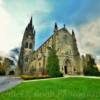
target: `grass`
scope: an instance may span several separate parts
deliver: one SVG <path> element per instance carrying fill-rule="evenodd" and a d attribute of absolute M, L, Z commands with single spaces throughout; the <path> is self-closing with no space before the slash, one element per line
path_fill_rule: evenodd
<path fill-rule="evenodd" d="M 64 78 L 60 79 L 55 79 L 49 80 L 37 81 L 21 83 L 21 84 L 12 89 L 2 93 L 0 93 L 0 100 L 100 100 L 100 79 L 96 79 L 82 78 Z"/>

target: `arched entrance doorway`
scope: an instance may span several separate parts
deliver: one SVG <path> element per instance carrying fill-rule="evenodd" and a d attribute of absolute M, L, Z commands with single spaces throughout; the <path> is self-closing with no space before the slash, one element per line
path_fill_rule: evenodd
<path fill-rule="evenodd" d="M 64 64 L 64 74 L 70 74 L 71 72 L 71 63 L 69 59 L 67 59 L 69 58 L 65 59 Z"/>
<path fill-rule="evenodd" d="M 67 74 L 67 66 L 64 66 L 64 73 Z"/>

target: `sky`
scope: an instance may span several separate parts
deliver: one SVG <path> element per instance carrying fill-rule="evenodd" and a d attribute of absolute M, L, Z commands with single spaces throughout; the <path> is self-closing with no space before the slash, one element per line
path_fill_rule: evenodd
<path fill-rule="evenodd" d="M 76 35 L 78 47 L 81 54 L 87 53 L 91 53 L 92 55 L 96 57 L 98 63 L 100 63 L 100 0 L 0 0 L 0 51 L 2 55 L 4 53 L 2 52 L 8 53 L 14 48 L 18 48 L 20 47 L 24 31 L 26 27 L 30 20 L 31 16 L 33 17 L 33 24 L 35 28 L 36 32 L 36 40 L 35 49 L 39 47 L 45 40 L 47 40 L 50 35 L 52 35 L 54 27 L 54 24 L 56 21 L 59 27 L 59 28 L 63 27 L 63 24 L 66 24 L 66 28 L 68 28 L 70 32 L 73 28 L 74 30 Z"/>

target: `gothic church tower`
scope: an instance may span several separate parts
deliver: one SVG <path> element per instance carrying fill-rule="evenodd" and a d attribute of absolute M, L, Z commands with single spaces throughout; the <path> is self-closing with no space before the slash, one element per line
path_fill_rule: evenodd
<path fill-rule="evenodd" d="M 32 24 L 32 16 L 31 19 L 25 30 L 22 42 L 20 53 L 18 63 L 19 74 L 28 74 L 28 70 L 30 61 L 31 61 L 32 51 L 34 50 L 35 42 L 35 33 L 34 26 Z"/>

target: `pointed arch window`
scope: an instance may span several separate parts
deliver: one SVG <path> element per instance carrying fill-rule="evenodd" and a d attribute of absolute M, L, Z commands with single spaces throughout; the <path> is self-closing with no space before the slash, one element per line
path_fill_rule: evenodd
<path fill-rule="evenodd" d="M 26 42 L 25 47 L 26 48 L 28 48 L 28 42 Z"/>
<path fill-rule="evenodd" d="M 30 49 L 32 49 L 32 43 L 30 43 L 29 46 Z"/>

